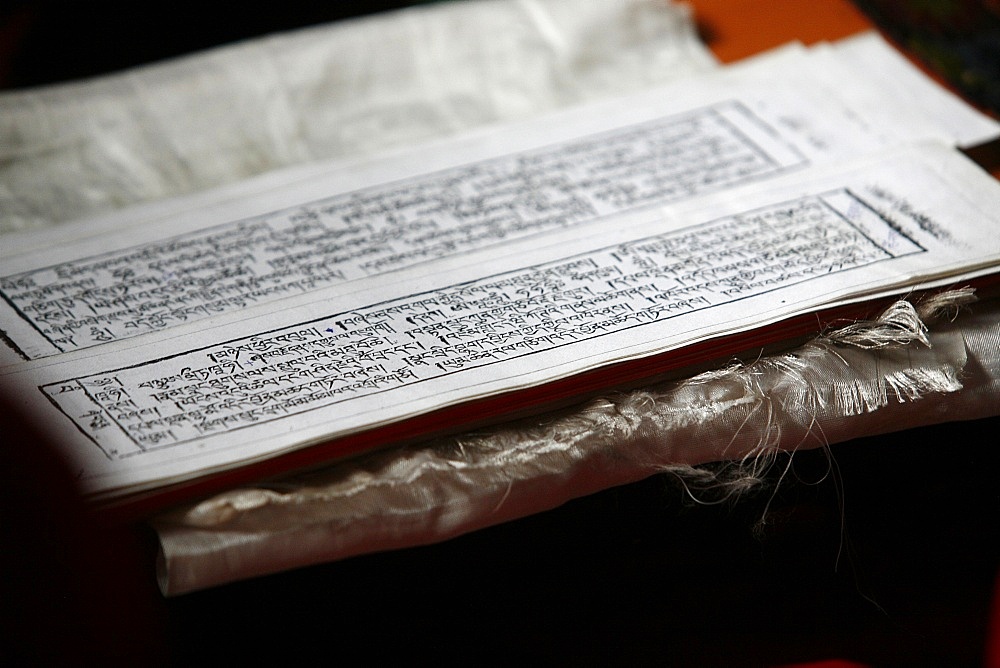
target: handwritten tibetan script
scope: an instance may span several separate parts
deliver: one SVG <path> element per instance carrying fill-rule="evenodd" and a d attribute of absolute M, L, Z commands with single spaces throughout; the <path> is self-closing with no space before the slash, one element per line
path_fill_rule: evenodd
<path fill-rule="evenodd" d="M 405 388 L 413 384 L 600 337 L 629 328 L 643 327 L 820 277 L 924 250 L 847 190 L 834 190 L 663 234 L 426 293 L 417 294 L 130 367 L 45 385 L 42 389 L 110 459 L 125 457 L 313 410 L 327 408 L 358 397 Z"/>
<path fill-rule="evenodd" d="M 636 209 L 678 200 L 804 165 L 804 158 L 762 129 L 763 122 L 740 104 L 730 102 L 549 146 L 335 196 L 296 207 L 155 242 L 0 278 L 0 291 L 16 312 L 53 346 L 50 354 L 85 348 L 307 292 L 443 257 Z"/>

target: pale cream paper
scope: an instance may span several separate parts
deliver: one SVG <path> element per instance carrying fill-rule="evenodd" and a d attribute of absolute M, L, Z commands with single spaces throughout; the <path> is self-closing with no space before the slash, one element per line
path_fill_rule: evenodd
<path fill-rule="evenodd" d="M 22 401 L 51 423 L 93 495 L 118 496 L 228 469 L 475 399 L 538 385 L 620 361 L 636 360 L 719 336 L 752 330 L 803 312 L 925 285 L 968 279 L 993 269 L 1000 258 L 1000 218 L 988 209 L 1000 189 L 998 184 L 948 147 L 932 143 L 792 175 L 762 187 L 737 189 L 693 203 L 621 218 L 588 236 L 570 230 L 537 248 L 533 239 L 506 247 L 507 256 L 466 255 L 364 282 L 364 288 L 279 310 L 214 318 L 206 324 L 176 328 L 157 340 L 145 337 L 17 365 L 6 374 L 10 381 L 40 391 L 23 393 Z"/>
<path fill-rule="evenodd" d="M 0 306 L 7 336 L 29 358 L 79 350 L 123 338 L 162 333 L 164 329 L 280 300 L 284 307 L 344 291 L 345 283 L 491 247 L 500 255 L 511 240 L 556 232 L 560 226 L 582 225 L 651 205 L 675 205 L 747 183 L 760 184 L 779 175 L 922 139 L 935 138 L 948 143 L 997 132 L 997 124 L 983 120 L 941 92 L 932 107 L 954 111 L 947 121 L 882 90 L 883 69 L 897 67 L 885 44 L 870 37 L 863 40 L 871 67 L 853 72 L 837 59 L 841 50 L 786 48 L 725 70 L 519 123 L 485 129 L 448 141 L 370 159 L 308 164 L 184 198 L 169 199 L 28 234 L 8 235 L 2 250 L 5 299 Z M 298 254 L 268 258 L 267 237 L 237 249 L 256 260 L 246 267 L 236 251 L 221 252 L 198 239 L 202 237 L 236 239 L 259 227 L 283 239 L 305 214 L 316 217 L 311 231 L 301 234 L 319 247 L 329 244 L 373 262 L 320 261 L 321 269 L 304 276 Z M 486 213 L 457 220 L 447 212 L 426 216 L 419 205 L 397 206 L 397 200 L 416 202 L 457 197 L 465 208 L 476 204 L 469 194 L 471 167 L 512 177 L 488 201 L 504 224 L 491 223 Z M 517 166 L 518 160 L 563 152 L 570 166 L 582 166 L 581 175 L 567 170 L 563 178 L 574 185 L 588 180 L 598 186 L 573 186 L 566 193 L 550 172 L 565 169 L 555 156 L 531 172 Z M 630 188 L 649 193 L 662 181 L 667 185 L 662 196 L 608 209 L 599 200 L 613 201 Z M 343 216 L 345 202 L 357 196 L 369 201 L 369 212 L 350 224 Z M 42 293 L 44 317 L 34 317 L 37 307 L 13 296 L 22 284 Z M 0 364 L 18 363 L 13 350 L 0 349 Z M 11 161 L 29 167 L 42 157 L 28 154 Z M 538 196 L 547 208 L 533 213 L 529 201 Z M 393 210 L 393 223 L 381 219 L 379 206 Z M 385 242 L 382 235 L 402 232 L 399 242 Z M 86 285 L 67 294 L 66 280 Z M 85 183 L 69 183 L 66 190 L 89 190 Z M 603 193 L 602 179 L 610 179 L 616 187 Z M 206 256 L 220 269 L 205 271 Z M 89 172 L 79 172 L 76 179 L 97 178 Z M 411 223 L 424 225 L 415 231 L 404 230 Z M 629 174 L 631 160 L 643 161 Z M 575 144 L 593 147 L 579 154 Z M 560 210 L 572 203 L 579 211 Z M 331 203 L 339 213 L 325 213 Z"/>

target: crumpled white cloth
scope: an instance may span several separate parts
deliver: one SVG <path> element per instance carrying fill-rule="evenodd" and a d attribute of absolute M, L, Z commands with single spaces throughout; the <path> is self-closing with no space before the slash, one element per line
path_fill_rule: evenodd
<path fill-rule="evenodd" d="M 0 95 L 0 231 L 38 227 L 228 183 L 280 167 L 321 159 L 364 155 L 498 121 L 516 119 L 577 102 L 640 89 L 714 67 L 716 61 L 698 41 L 686 7 L 661 0 L 477 0 L 422 6 L 270 36 L 100 78 Z"/>
<path fill-rule="evenodd" d="M 778 453 L 820 447 L 858 437 L 951 420 L 991 416 L 1000 404 L 1000 301 L 974 304 L 953 322 L 939 321 L 929 333 L 923 325 L 940 314 L 916 311 L 908 302 L 898 302 L 882 319 L 892 331 L 879 342 L 870 325 L 859 333 L 854 326 L 783 353 L 697 375 L 682 381 L 596 399 L 587 405 L 478 433 L 377 453 L 325 469 L 227 492 L 164 514 L 152 520 L 160 538 L 159 583 L 164 594 L 175 595 L 236 580 L 370 552 L 429 543 L 554 507 L 571 499 L 667 470 L 682 476 L 694 495 L 736 494 L 757 484 Z M 946 309 L 962 307 L 968 294 L 955 293 Z M 730 462 L 722 469 L 693 468 L 707 462 Z M 910 323 L 898 328 L 901 314 Z"/>

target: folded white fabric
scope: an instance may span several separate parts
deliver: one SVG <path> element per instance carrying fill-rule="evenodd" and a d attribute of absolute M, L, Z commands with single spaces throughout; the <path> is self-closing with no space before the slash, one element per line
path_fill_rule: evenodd
<path fill-rule="evenodd" d="M 697 39 L 685 7 L 660 0 L 476 0 L 423 6 L 271 36 L 91 80 L 0 94 L 0 231 L 37 227 L 227 183 L 279 167 L 325 158 L 359 156 L 494 122 L 524 117 L 568 104 L 634 90 L 714 67 L 714 60 Z"/>
<path fill-rule="evenodd" d="M 969 301 L 969 291 L 956 291 L 917 308 L 900 301 L 875 322 L 852 325 L 787 352 L 701 374 L 679 382 L 607 396 L 580 407 L 483 432 L 375 454 L 323 470 L 224 493 L 154 519 L 161 544 L 159 581 L 164 594 L 174 595 L 245 578 L 381 550 L 426 544 L 554 507 L 574 498 L 668 470 L 682 477 L 693 494 L 713 499 L 755 486 L 777 455 L 926 424 L 994 415 L 1000 400 L 1000 302 L 976 303 L 953 322 L 946 318 Z M 693 468 L 708 462 L 729 462 L 722 470 Z"/>

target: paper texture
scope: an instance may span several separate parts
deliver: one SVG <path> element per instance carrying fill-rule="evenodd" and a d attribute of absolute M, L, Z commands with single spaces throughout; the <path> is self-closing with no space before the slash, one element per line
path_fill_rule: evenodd
<path fill-rule="evenodd" d="M 615 218 L 614 230 L 566 231 L 506 247 L 507 254 L 473 254 L 368 281 L 350 294 L 326 293 L 297 307 L 221 316 L 202 326 L 173 328 L 161 338 L 143 337 L 15 366 L 8 376 L 17 385 L 38 388 L 24 398 L 42 414 L 59 410 L 58 438 L 74 446 L 83 481 L 96 493 L 120 493 L 204 475 L 479 398 L 530 387 L 623 361 L 640 359 L 729 333 L 751 330 L 809 310 L 940 281 L 967 280 L 1000 262 L 1000 219 L 989 205 L 997 199 L 1000 185 L 948 147 L 928 143 L 876 157 L 788 175 L 765 186 L 733 191 L 723 203 L 711 198 Z"/>
<path fill-rule="evenodd" d="M 1 317 L 11 324 L 6 333 L 24 357 L 31 359 L 152 333 L 278 301 L 285 305 L 320 299 L 324 289 L 344 293 L 344 284 L 492 248 L 492 254 L 506 253 L 512 242 L 575 227 L 595 228 L 612 218 L 703 198 L 800 171 L 924 138 L 955 142 L 957 135 L 986 137 L 998 127 L 969 113 L 954 113 L 949 124 L 898 97 L 884 95 L 879 75 L 866 80 L 837 60 L 837 50 L 789 50 L 713 74 L 519 123 L 485 129 L 460 138 L 378 158 L 311 165 L 308 170 L 277 173 L 196 196 L 162 202 L 37 233 L 7 236 L 3 250 Z M 880 73 L 878 53 L 895 66 L 884 44 L 867 39 L 872 72 Z M 952 98 L 942 97 L 934 107 L 959 106 Z M 19 359 L 9 351 L 2 351 L 0 363 Z"/>

